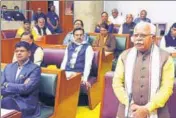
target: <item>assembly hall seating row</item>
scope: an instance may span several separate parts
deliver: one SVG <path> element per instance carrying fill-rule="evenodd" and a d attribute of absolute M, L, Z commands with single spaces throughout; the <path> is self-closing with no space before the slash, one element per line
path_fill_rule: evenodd
<path fill-rule="evenodd" d="M 58 44 L 62 45 L 64 39 L 64 35 L 62 34 L 52 34 L 54 35 L 49 35 L 43 36 L 41 40 L 40 41 L 36 41 L 35 43 L 40 45 L 43 44 Z M 120 51 L 124 50 L 124 46 L 126 50 L 127 49 L 131 47 L 132 47 L 132 43 L 131 43 L 129 34 L 114 34 L 116 33 L 112 34 L 116 37 L 118 50 L 118 51 L 122 52 Z M 8 39 L 15 38 L 17 30 L 15 29 L 11 29 L 13 30 L 2 30 L 1 33 L 1 39 Z M 88 33 L 88 34 L 91 38 L 92 42 L 93 41 L 98 38 L 99 34 L 100 33 Z M 158 46 L 159 45 L 162 37 L 158 37 L 158 35 L 155 40 L 155 42 Z M 119 27 L 119 25 L 116 26 Z"/>
<path fill-rule="evenodd" d="M 89 98 L 88 97 L 89 102 L 89 106 L 91 110 L 92 109 L 101 101 L 102 87 L 103 81 L 103 77 L 105 73 L 105 72 L 110 71 L 112 66 L 113 54 L 111 53 L 109 53 L 105 55 L 105 53 L 102 48 L 94 48 L 95 52 L 94 59 L 92 66 L 91 75 L 93 75 L 89 80 L 92 85 L 92 86 L 87 92 L 84 87 L 83 88 L 87 93 Z M 44 51 L 44 57 L 43 64 L 49 64 L 54 65 L 52 64 L 56 64 L 59 68 L 62 61 L 64 55 L 64 51 L 66 47 L 67 46 L 59 45 L 51 45 L 47 44 L 49 45 L 41 45 Z M 4 45 L 5 46 L 3 49 L 2 47 L 2 52 L 4 52 L 2 56 L 3 59 L 5 59 L 1 62 L 6 63 L 11 63 L 12 57 L 13 57 L 13 53 L 12 49 L 6 50 L 9 52 L 11 51 L 11 55 L 10 52 L 8 55 L 5 52 L 6 46 Z M 7 55 L 8 56 L 8 62 L 5 58 Z M 14 45 L 13 48 L 14 50 Z M 6 41 L 5 39 L 4 41 Z M 9 56 L 10 55 L 12 56 Z"/>
<path fill-rule="evenodd" d="M 112 66 L 113 54 L 111 53 L 108 54 L 110 55 L 105 55 L 103 49 L 98 48 L 94 48 L 95 51 L 97 49 L 101 52 L 99 53 L 95 53 L 96 56 L 97 54 L 98 61 L 93 61 L 94 62 L 91 74 L 98 79 L 90 78 L 90 83 L 92 83 L 92 87 L 87 91 L 88 96 L 89 104 L 90 109 L 93 109 L 101 100 L 102 88 L 104 81 L 103 77 L 105 73 L 105 72 L 110 71 Z M 51 58 L 50 59 L 46 59 L 49 57 L 46 58 L 46 53 L 44 56 L 44 62 L 49 62 L 50 64 L 54 64 L 54 63 L 59 67 L 62 61 L 63 56 L 64 52 L 63 54 L 64 51 L 61 51 L 60 54 L 52 54 L 52 56 L 48 56 Z M 129 35 L 118 35 L 116 34 L 118 38 L 117 39 L 117 40 L 121 46 L 118 46 L 123 50 L 129 47 Z M 67 46 L 57 45 L 52 45 L 44 43 L 37 43 L 44 49 L 44 53 L 47 49 L 48 48 L 64 48 Z M 2 62 L 9 63 L 11 62 L 13 54 L 13 52 L 11 52 L 11 56 L 8 60 L 8 62 L 5 58 Z M 50 52 L 54 53 L 59 51 L 50 50 Z M 2 51 L 5 52 L 5 48 L 2 48 Z M 2 58 L 6 57 L 8 55 L 3 55 Z M 49 35 L 45 37 L 54 37 Z M 54 56 L 58 56 L 59 57 L 54 57 Z M 95 56 L 96 57 L 95 55 L 94 60 L 95 60 Z M 95 79 L 96 81 L 96 82 L 94 81 Z M 5 44 L 4 46 L 6 47 Z M 11 40 L 13 40 L 12 38 Z M 50 61 L 51 60 L 53 61 Z M 95 64 L 96 63 L 98 64 Z M 95 92 L 96 91 L 98 92 Z"/>
<path fill-rule="evenodd" d="M 36 41 L 35 43 L 40 44 L 60 44 L 62 45 L 64 38 L 63 34 L 51 34 L 53 35 L 49 35 L 43 36 L 41 40 L 40 41 Z M 17 30 L 18 29 L 14 29 L 10 30 L 2 30 L 1 33 L 1 38 L 4 39 L 15 38 Z M 124 40 L 126 44 L 127 48 L 129 48 L 130 47 L 129 36 L 128 34 L 112 34 L 115 35 L 116 39 L 121 39 L 119 40 L 124 39 L 128 39 L 126 40 L 128 41 Z M 98 37 L 99 33 L 88 33 L 88 35 L 92 38 L 90 39 L 94 40 Z M 123 42 L 120 42 L 120 46 L 122 43 Z"/>
<path fill-rule="evenodd" d="M 1 58 L 1 62 L 6 63 L 11 63 L 12 61 L 13 56 L 15 48 L 16 43 L 20 41 L 20 38 L 9 38 L 5 39 L 7 38 L 2 38 L 1 41 L 1 51 L 2 53 Z M 41 41 L 35 41 L 35 43 L 39 45 L 52 44 L 58 44 L 58 40 L 59 40 L 61 36 L 59 35 L 45 35 L 47 36 L 43 36 Z"/>
<path fill-rule="evenodd" d="M 121 50 L 127 49 L 131 47 L 130 35 L 128 34 L 117 34 L 113 33 L 114 37 L 115 36 L 117 43 L 117 48 L 119 48 Z M 88 33 L 88 35 L 89 35 L 91 39 L 95 40 L 99 37 L 100 33 L 90 33 L 92 32 Z"/>
<path fill-rule="evenodd" d="M 80 89 L 81 78 L 81 74 L 79 73 L 78 73 L 70 78 L 69 81 L 66 77 L 65 72 L 66 71 L 58 69 L 54 69 L 42 68 L 42 71 L 40 81 L 39 97 L 40 101 L 39 103 L 41 107 L 41 113 L 39 117 L 36 118 L 49 118 L 47 117 L 54 118 L 74 118 L 76 117 L 77 107 Z M 4 68 L 6 64 L 2 63 L 1 64 L 1 69 L 3 69 Z"/>
<path fill-rule="evenodd" d="M 8 40 L 3 38 L 1 41 L 2 48 L 1 46 L 2 54 L 1 59 L 2 59 L 1 61 L 5 63 L 10 63 L 12 61 L 13 53 L 15 48 L 15 44 L 20 41 L 20 38 L 9 38 Z M 116 38 L 117 44 L 117 48 L 118 48 L 117 52 L 120 54 L 124 49 L 127 49 L 131 47 L 130 42 L 131 42 L 129 36 L 130 35 L 124 34 L 114 34 Z M 63 36 L 57 35 L 47 35 L 43 37 L 41 41 L 36 41 L 34 42 L 40 46 L 44 46 L 42 45 L 49 44 L 54 45 L 61 44 L 62 40 L 59 39 Z M 94 41 L 98 35 L 98 33 L 89 33 L 90 37 L 93 38 Z"/>
<path fill-rule="evenodd" d="M 86 93 L 88 96 L 88 101 L 89 107 L 90 109 L 94 109 L 97 104 L 101 101 L 103 86 L 103 77 L 106 72 L 110 70 L 111 70 L 112 64 L 113 54 L 111 53 L 109 53 L 105 55 L 105 53 L 102 48 L 94 48 L 94 56 L 93 60 L 92 65 L 90 76 L 88 80 L 91 84 L 91 87 L 87 90 L 85 86 L 81 86 L 81 93 Z M 59 69 L 62 62 L 64 56 L 65 48 L 67 47 L 60 45 L 54 45 L 56 46 L 50 45 L 46 45 L 42 47 L 44 51 L 44 57 L 43 61 L 42 66 L 55 65 L 56 65 Z"/>
<path fill-rule="evenodd" d="M 62 44 L 64 38 L 64 34 L 62 33 L 60 34 L 55 34 L 42 36 L 41 40 L 40 41 L 36 41 L 37 45 L 38 43 L 41 44 Z M 14 30 L 1 30 L 1 39 L 5 39 L 3 40 L 8 39 L 14 39 L 16 37 L 17 29 L 12 29 Z"/>
<path fill-rule="evenodd" d="M 1 30 L 1 38 L 4 39 L 15 38 L 17 31 L 16 29 L 12 30 Z"/>

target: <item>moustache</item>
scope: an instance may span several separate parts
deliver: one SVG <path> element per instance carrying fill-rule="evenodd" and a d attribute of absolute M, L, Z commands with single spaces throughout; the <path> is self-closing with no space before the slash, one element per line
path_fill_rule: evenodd
<path fill-rule="evenodd" d="M 81 38 L 76 38 L 78 39 L 74 39 L 77 40 L 84 40 Z"/>
<path fill-rule="evenodd" d="M 144 44 L 144 42 L 139 40 L 134 42 L 135 46 L 137 44 Z"/>

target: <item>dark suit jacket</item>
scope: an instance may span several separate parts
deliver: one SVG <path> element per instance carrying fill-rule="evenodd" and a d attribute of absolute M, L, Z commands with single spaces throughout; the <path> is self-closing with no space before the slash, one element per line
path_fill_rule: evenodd
<path fill-rule="evenodd" d="M 8 83 L 8 86 L 6 87 L 1 87 L 1 95 L 3 96 L 3 98 L 1 102 L 7 97 L 9 98 L 9 97 L 15 101 L 23 115 L 24 118 L 26 116 L 31 117 L 36 116 L 40 114 L 40 111 L 38 103 L 39 84 L 41 73 L 41 68 L 30 61 L 23 66 L 23 67 L 16 80 L 16 75 L 18 68 L 18 63 L 16 62 L 9 64 L 6 66 L 2 74 L 1 81 L 1 86 L 6 82 Z M 25 84 L 24 83 L 26 79 L 29 79 L 29 83 Z"/>

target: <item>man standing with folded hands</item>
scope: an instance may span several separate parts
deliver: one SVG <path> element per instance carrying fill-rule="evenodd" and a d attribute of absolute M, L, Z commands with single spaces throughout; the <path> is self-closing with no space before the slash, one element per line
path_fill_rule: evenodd
<path fill-rule="evenodd" d="M 116 68 L 115 74 L 113 80 L 113 88 L 115 93 L 117 97 L 120 102 L 117 114 L 117 118 L 170 118 L 168 110 L 166 103 L 173 92 L 174 78 L 174 63 L 172 58 L 168 53 L 156 46 L 153 42 L 153 38 L 151 24 L 146 22 L 140 22 L 135 26 L 134 31 L 133 40 L 134 38 L 134 47 L 123 52 L 119 57 Z"/>

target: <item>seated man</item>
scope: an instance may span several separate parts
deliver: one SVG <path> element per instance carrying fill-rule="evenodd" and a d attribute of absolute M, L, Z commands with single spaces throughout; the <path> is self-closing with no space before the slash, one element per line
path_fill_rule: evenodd
<path fill-rule="evenodd" d="M 1 8 L 2 9 L 1 12 L 1 18 L 3 18 L 5 20 L 9 21 L 13 21 L 13 19 L 11 15 L 11 12 L 9 11 L 7 11 L 7 6 L 6 5 L 2 5 Z"/>
<path fill-rule="evenodd" d="M 69 43 L 70 43 L 74 40 L 73 31 L 72 31 L 68 33 L 64 39 L 63 44 L 64 45 L 69 45 Z M 83 28 L 84 26 L 83 21 L 78 19 L 74 21 L 74 29 L 73 30 L 77 28 Z M 84 41 L 87 41 L 90 45 L 92 43 L 90 38 L 87 33 L 84 33 Z"/>
<path fill-rule="evenodd" d="M 61 30 L 61 28 L 59 22 L 59 17 L 55 12 L 55 7 L 53 4 L 50 8 L 50 10 L 47 15 L 47 25 L 52 34 L 59 33 L 63 32 Z"/>
<path fill-rule="evenodd" d="M 83 39 L 84 33 L 84 29 L 80 28 L 77 28 L 73 30 L 73 32 L 74 40 L 70 43 L 66 49 L 63 61 L 61 65 L 61 69 L 65 70 L 67 78 L 68 78 L 74 75 L 76 71 L 82 73 L 82 83 L 84 86 L 85 84 L 87 88 L 90 87 L 90 83 L 87 81 L 90 73 L 92 62 L 94 54 L 92 47 L 85 41 Z"/>
<path fill-rule="evenodd" d="M 38 40 L 38 38 L 36 32 L 35 33 L 34 29 L 31 28 L 31 22 L 28 20 L 24 20 L 24 22 L 22 23 L 24 23 L 23 27 L 19 28 L 17 31 L 16 37 L 18 38 L 22 36 L 23 33 L 31 33 L 33 35 L 34 39 L 34 40 Z"/>
<path fill-rule="evenodd" d="M 43 17 L 39 17 L 41 18 L 38 18 L 36 26 L 33 28 L 38 36 L 38 39 L 42 37 L 40 36 L 49 35 L 51 34 L 50 30 L 46 27 L 45 19 Z"/>
<path fill-rule="evenodd" d="M 119 29 L 118 35 L 119 34 L 130 34 L 131 37 L 133 34 L 134 28 L 136 24 L 133 22 L 133 18 L 132 14 L 127 14 L 126 17 L 126 22 L 122 25 L 121 26 Z"/>
<path fill-rule="evenodd" d="M 172 53 L 176 52 L 176 23 L 174 23 L 171 27 L 167 35 L 162 37 L 160 44 L 160 47 L 170 53 Z"/>
<path fill-rule="evenodd" d="M 115 8 L 113 9 L 112 10 L 112 16 L 109 16 L 109 21 L 113 23 L 113 24 L 117 24 L 122 25 L 124 23 L 124 19 L 121 15 L 120 17 L 118 10 Z"/>
<path fill-rule="evenodd" d="M 136 24 L 142 21 L 144 22 L 148 22 L 151 23 L 151 20 L 145 16 L 147 16 L 147 11 L 146 10 L 142 10 L 140 13 L 140 17 L 135 19 L 134 21 Z"/>
<path fill-rule="evenodd" d="M 101 21 L 99 21 L 95 28 L 95 31 L 96 33 L 100 33 L 100 25 L 103 23 L 107 23 L 109 27 L 108 26 L 108 31 L 109 33 L 113 33 L 113 29 L 114 25 L 109 21 L 108 20 L 108 13 L 106 12 L 102 12 L 101 17 Z"/>
<path fill-rule="evenodd" d="M 31 55 L 29 57 L 31 61 L 37 65 L 39 65 L 40 66 L 43 60 L 44 53 L 41 47 L 37 46 L 34 42 L 33 37 L 32 35 L 28 33 L 24 33 L 22 36 L 21 41 L 24 41 L 28 43 L 30 47 Z M 17 59 L 15 55 L 14 54 L 13 61 L 13 62 L 17 61 Z"/>
<path fill-rule="evenodd" d="M 104 51 L 113 52 L 114 52 L 115 55 L 116 47 L 116 40 L 114 35 L 109 33 L 108 32 L 108 25 L 105 23 L 104 23 L 100 25 L 100 34 L 96 40 L 94 41 L 92 45 L 96 47 L 102 47 L 106 50 Z"/>
<path fill-rule="evenodd" d="M 22 117 L 25 118 L 34 118 L 40 115 L 40 108 L 38 103 L 39 85 L 41 73 L 41 71 L 40 67 L 34 64 L 33 63 L 29 58 L 31 54 L 29 43 L 21 41 L 16 44 L 15 55 L 17 59 L 17 61 L 6 66 L 2 74 L 1 81 L 1 93 L 2 97 L 1 102 L 1 107 L 7 109 L 14 109 L 18 111 L 22 112 Z"/>
<path fill-rule="evenodd" d="M 19 11 L 19 7 L 17 6 L 15 6 L 14 9 L 15 10 L 11 12 L 12 18 L 16 21 L 24 21 L 25 19 L 24 15 L 22 15 L 24 14 Z"/>

